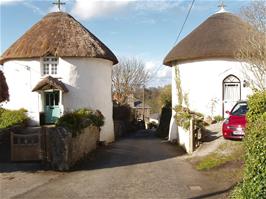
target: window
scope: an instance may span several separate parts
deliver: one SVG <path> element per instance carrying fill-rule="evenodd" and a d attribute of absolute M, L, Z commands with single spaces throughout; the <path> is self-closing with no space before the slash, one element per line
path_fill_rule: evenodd
<path fill-rule="evenodd" d="M 43 60 L 43 67 L 42 72 L 43 70 L 43 75 L 57 75 L 58 58 L 54 57 L 44 57 Z"/>

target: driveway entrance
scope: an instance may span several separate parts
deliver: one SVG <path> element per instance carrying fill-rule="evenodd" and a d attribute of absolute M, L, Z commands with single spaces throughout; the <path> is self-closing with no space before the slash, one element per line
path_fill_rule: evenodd
<path fill-rule="evenodd" d="M 51 199 L 68 198 L 95 198 L 99 199 L 106 198 L 174 198 L 178 199 L 199 198 L 221 198 L 223 192 L 228 191 L 228 187 L 217 179 L 207 175 L 203 172 L 199 172 L 193 169 L 190 163 L 185 159 L 183 151 L 174 144 L 169 143 L 156 138 L 151 131 L 143 131 L 118 141 L 106 147 L 101 147 L 92 154 L 71 172 L 63 173 L 58 171 L 59 175 L 47 181 L 47 179 L 40 185 L 46 172 L 41 172 L 41 176 L 37 171 L 34 181 L 38 181 L 38 186 L 33 186 L 29 179 L 23 184 L 18 184 L 21 182 L 14 182 L 12 185 L 4 180 L 2 184 L 2 197 L 7 198 L 11 195 L 15 198 L 24 198 L 28 199 L 39 198 Z M 15 187 L 24 187 L 24 190 L 13 196 Z M 24 175 L 29 176 L 26 172 Z M 27 183 L 31 185 L 27 187 Z"/>

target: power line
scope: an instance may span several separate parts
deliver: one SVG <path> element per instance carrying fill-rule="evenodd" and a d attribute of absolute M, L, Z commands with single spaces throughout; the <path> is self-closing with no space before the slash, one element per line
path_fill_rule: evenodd
<path fill-rule="evenodd" d="M 193 0 L 191 4 L 185 19 L 184 23 L 183 23 L 179 33 L 174 43 L 174 46 L 176 44 L 179 39 L 180 36 L 186 23 L 191 11 L 193 6 L 195 2 L 195 0 Z"/>

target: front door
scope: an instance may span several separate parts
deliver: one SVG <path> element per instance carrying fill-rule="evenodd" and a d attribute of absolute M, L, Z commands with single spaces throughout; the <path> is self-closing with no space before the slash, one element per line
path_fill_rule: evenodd
<path fill-rule="evenodd" d="M 60 116 L 59 97 L 60 99 L 59 91 L 51 91 L 47 92 L 44 92 L 45 98 L 45 105 L 44 109 L 45 113 L 45 122 L 46 124 L 50 124 L 55 123 Z"/>
<path fill-rule="evenodd" d="M 231 111 L 231 110 L 236 103 L 237 102 L 241 99 L 241 92 L 240 81 L 237 77 L 233 75 L 230 75 L 224 79 L 223 84 L 223 112 L 224 116 L 226 111 Z"/>

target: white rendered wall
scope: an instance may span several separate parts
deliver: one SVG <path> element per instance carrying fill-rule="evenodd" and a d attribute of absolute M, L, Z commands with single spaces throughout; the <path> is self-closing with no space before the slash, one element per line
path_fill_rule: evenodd
<path fill-rule="evenodd" d="M 105 123 L 103 127 L 100 134 L 100 140 L 108 143 L 114 141 L 114 129 L 112 115 L 112 107 L 113 107 L 111 95 L 111 78 L 113 63 L 109 60 L 86 58 L 65 58 L 59 60 L 59 66 L 64 65 L 60 69 L 59 74 L 62 74 L 62 80 L 65 84 L 69 90 L 69 93 L 63 94 L 63 98 L 62 102 L 64 106 L 64 111 L 71 111 L 75 110 L 79 108 L 90 108 L 96 110 L 96 109 L 100 110 L 105 117 Z"/>
<path fill-rule="evenodd" d="M 100 140 L 108 143 L 114 141 L 114 135 L 112 113 L 111 83 L 112 63 L 111 61 L 102 59 L 84 58 L 59 58 L 58 69 L 58 73 L 55 77 L 57 78 L 65 84 L 70 92 L 63 94 L 62 101 L 64 111 L 72 111 L 81 108 L 90 108 L 94 110 L 99 109 L 105 117 L 105 123 L 101 130 Z M 33 125 L 39 125 L 39 114 L 43 109 L 43 97 L 37 92 L 32 92 L 32 90 L 36 85 L 40 81 L 44 78 L 41 74 L 41 68 L 40 59 L 35 59 L 33 60 L 12 60 L 4 63 L 3 70 L 9 87 L 10 101 L 3 104 L 4 107 L 10 109 L 16 109 L 23 108 L 27 109 Z"/>
<path fill-rule="evenodd" d="M 3 104 L 3 107 L 10 109 L 17 109 L 24 108 L 28 110 L 28 114 L 31 119 L 31 125 L 39 125 L 39 112 L 41 111 L 39 108 L 39 103 L 41 103 L 40 95 L 36 92 L 32 92 L 33 87 L 40 81 L 41 74 L 40 71 L 40 63 L 38 58 L 33 60 L 14 60 L 5 62 L 3 66 L 3 72 L 4 72 L 9 89 L 10 101 Z"/>
<path fill-rule="evenodd" d="M 246 100 L 248 95 L 252 93 L 251 89 L 243 86 L 243 82 L 245 79 L 243 72 L 243 65 L 239 62 L 230 59 L 220 60 L 208 59 L 210 60 L 203 60 L 178 64 L 181 79 L 181 83 L 183 94 L 188 92 L 189 104 L 189 108 L 194 111 L 202 113 L 206 116 L 214 116 L 223 114 L 222 109 L 223 80 L 229 75 L 234 75 L 240 79 L 241 87 L 241 100 Z M 173 108 L 178 104 L 178 100 L 176 87 L 175 74 L 175 70 L 175 69 L 178 66 L 172 67 L 172 104 Z M 172 118 L 170 123 L 169 136 L 169 140 L 178 139 L 178 134 L 177 127 L 175 123 L 174 118 L 175 113 L 173 110 L 172 114 Z M 217 100 L 213 113 L 211 111 L 211 102 L 213 99 Z"/>

